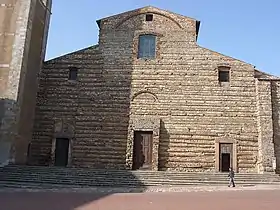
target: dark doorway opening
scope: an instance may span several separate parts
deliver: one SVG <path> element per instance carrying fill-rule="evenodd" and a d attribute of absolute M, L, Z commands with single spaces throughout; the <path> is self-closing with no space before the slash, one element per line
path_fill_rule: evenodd
<path fill-rule="evenodd" d="M 233 144 L 231 143 L 220 143 L 220 150 L 219 161 L 220 165 L 219 167 L 219 171 L 224 172 L 228 172 L 230 167 L 232 167 L 233 162 L 232 157 L 233 159 Z"/>
<path fill-rule="evenodd" d="M 151 132 L 136 131 L 135 133 L 134 131 L 133 153 L 133 160 L 132 169 L 135 170 L 141 169 L 142 170 L 151 170 L 152 168 L 152 157 L 153 137 L 153 133 Z"/>
<path fill-rule="evenodd" d="M 221 171 L 224 172 L 228 172 L 230 167 L 230 153 L 223 153 L 221 159 L 222 159 L 221 162 Z"/>
<path fill-rule="evenodd" d="M 67 166 L 68 162 L 69 143 L 69 139 L 67 138 L 58 138 L 56 139 L 55 154 L 55 160 L 54 165 L 57 166 Z"/>

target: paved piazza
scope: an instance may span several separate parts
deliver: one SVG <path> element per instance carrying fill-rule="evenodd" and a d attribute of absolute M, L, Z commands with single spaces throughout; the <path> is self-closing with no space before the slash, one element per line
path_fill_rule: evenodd
<path fill-rule="evenodd" d="M 90 190 L 65 190 L 55 191 L 51 190 L 47 191 L 28 191 L 2 190 L 0 193 L 0 209 L 3 210 L 187 210 L 213 210 L 234 210 L 238 209 L 247 210 L 276 210 L 280 208 L 280 193 L 279 186 L 274 187 L 228 188 L 215 187 L 199 188 L 189 188 L 185 190 L 179 188 L 166 190 L 160 189 L 148 190 L 148 192 L 128 193 L 117 193 L 107 190 L 102 191 Z M 164 192 L 154 192 L 156 191 L 166 191 Z"/>

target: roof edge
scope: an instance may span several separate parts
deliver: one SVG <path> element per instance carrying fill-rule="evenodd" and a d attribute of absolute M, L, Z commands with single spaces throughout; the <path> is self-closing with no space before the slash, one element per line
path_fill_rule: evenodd
<path fill-rule="evenodd" d="M 44 61 L 44 64 L 46 64 L 58 59 L 59 59 L 66 56 L 81 52 L 85 50 L 91 49 L 92 48 L 94 49 L 99 47 L 99 46 L 97 43 L 96 45 L 92 45 L 88 47 L 83 48 L 75 51 L 64 54 L 54 58 L 52 58 L 48 60 Z"/>
<path fill-rule="evenodd" d="M 254 68 L 256 67 L 252 64 L 240 59 L 230 56 L 214 50 L 201 46 L 198 44 L 197 45 L 197 46 L 205 50 L 207 50 L 213 53 L 215 53 L 225 57 L 227 57 L 234 60 L 244 63 L 244 64 L 252 66 Z"/>
<path fill-rule="evenodd" d="M 255 69 L 255 78 L 259 79 L 260 80 L 280 80 L 280 77 L 267 73 L 263 71 L 261 71 L 257 69 Z"/>

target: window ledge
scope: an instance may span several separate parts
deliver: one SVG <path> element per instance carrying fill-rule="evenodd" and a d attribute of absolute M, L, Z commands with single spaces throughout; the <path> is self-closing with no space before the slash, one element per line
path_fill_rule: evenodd
<path fill-rule="evenodd" d="M 155 58 L 151 59 L 153 58 L 147 59 L 149 58 L 136 58 L 134 62 L 141 64 L 154 64 L 158 63 L 158 60 L 160 59 Z"/>
<path fill-rule="evenodd" d="M 230 87 L 230 82 L 219 82 L 219 85 L 222 87 Z"/>
<path fill-rule="evenodd" d="M 78 84 L 78 81 L 76 80 L 68 80 L 68 84 L 72 86 L 74 86 Z"/>
<path fill-rule="evenodd" d="M 153 57 L 150 58 L 148 57 L 143 57 L 139 58 L 136 59 L 146 61 L 152 60 L 156 60 L 156 58 L 155 57 L 151 58 Z"/>

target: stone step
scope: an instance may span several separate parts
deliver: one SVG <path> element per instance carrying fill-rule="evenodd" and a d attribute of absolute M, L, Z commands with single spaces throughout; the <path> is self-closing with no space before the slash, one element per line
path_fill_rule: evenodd
<path fill-rule="evenodd" d="M 95 182 L 77 181 L 69 180 L 71 181 L 65 180 L 30 180 L 26 179 L 22 180 L 15 180 L 11 179 L 9 180 L 1 180 L 2 183 L 16 183 L 20 186 L 24 186 L 26 184 L 24 183 L 39 184 L 37 185 L 43 184 L 47 184 L 52 185 L 55 187 L 56 185 L 67 186 L 69 186 L 67 185 L 79 187 L 79 186 L 90 187 L 106 187 L 104 186 L 111 187 L 109 186 L 116 187 L 128 187 L 161 186 L 179 186 L 200 185 L 226 185 L 229 183 L 226 181 L 222 181 L 218 182 L 214 181 L 186 181 L 182 182 L 174 181 L 176 182 L 171 181 L 161 180 L 147 181 L 143 183 L 138 181 L 132 182 L 134 181 L 124 181 L 120 182 L 110 181 L 108 180 Z M 272 184 L 275 185 L 275 183 L 267 182 L 243 182 L 239 181 L 241 182 L 235 182 L 239 185 L 255 185 L 264 184 L 268 185 Z"/>
<path fill-rule="evenodd" d="M 134 186 L 130 185 L 126 186 L 116 186 L 118 185 L 112 186 L 113 185 L 107 186 L 91 186 L 85 185 L 87 186 L 77 185 L 70 185 L 60 184 L 46 183 L 26 182 L 6 181 L 0 181 L 0 189 L 10 188 L 15 189 L 23 188 L 26 189 L 74 189 L 84 189 L 94 187 L 92 188 L 99 187 L 107 187 L 111 188 L 113 187 L 118 188 L 116 187 L 131 188 L 140 188 L 144 189 L 150 186 Z M 184 186 L 208 186 L 207 184 L 203 183 L 193 184 L 192 183 L 183 185 Z M 228 184 L 225 184 L 220 183 L 218 184 L 209 184 L 209 186 L 224 186 Z M 253 186 L 249 184 L 244 184 L 246 185 L 241 185 L 244 186 Z M 171 185 L 167 185 L 164 186 L 171 187 L 173 186 Z M 163 186 L 161 185 L 151 185 L 154 186 Z M 174 186 L 182 186 L 180 185 L 173 185 Z"/>
<path fill-rule="evenodd" d="M 227 173 L 189 173 L 183 172 L 149 171 L 137 171 L 115 170 L 98 170 L 92 169 L 70 168 L 27 166 L 20 166 L 10 165 L 0 169 L 0 188 L 40 188 L 40 186 L 52 189 L 53 188 L 59 188 L 63 187 L 70 188 L 81 187 L 85 188 L 90 187 L 131 187 L 164 186 L 177 186 L 218 185 L 228 185 L 228 180 Z M 273 184 L 280 184 L 280 175 L 262 174 L 236 174 L 236 178 L 235 180 L 238 185 L 253 185 L 264 184 L 268 185 Z"/>
<path fill-rule="evenodd" d="M 45 167 L 44 168 L 40 168 L 36 169 L 34 167 L 32 171 L 31 168 L 6 168 L 0 169 L 0 171 L 12 173 L 12 172 L 25 173 L 23 172 L 32 173 L 50 173 L 67 175 L 70 174 L 80 174 L 95 175 L 99 174 L 103 175 L 110 174 L 119 175 L 126 174 L 130 174 L 133 176 L 174 176 L 181 177 L 179 176 L 186 177 L 213 177 L 211 176 L 220 177 L 226 177 L 228 173 L 197 173 L 175 172 L 165 172 L 157 171 L 153 172 L 149 171 L 142 171 L 142 172 L 119 170 L 120 171 L 108 170 L 89 170 L 85 169 L 81 170 L 82 169 L 75 170 L 77 169 L 71 169 L 67 168 L 67 169 L 60 168 L 56 169 L 50 167 Z M 259 177 L 264 178 L 277 177 L 280 179 L 280 175 L 264 174 L 242 174 L 236 173 L 236 177 L 254 177 L 258 178 Z"/>
<path fill-rule="evenodd" d="M 161 178 L 153 179 L 155 178 L 138 179 L 136 178 L 128 179 L 112 177 L 90 177 L 92 178 L 86 177 L 66 177 L 46 176 L 14 176 L 10 175 L 12 176 L 0 176 L 0 180 L 32 180 L 36 181 L 53 180 L 61 180 L 71 182 L 90 182 L 88 183 L 95 182 L 122 182 L 126 181 L 133 182 L 140 182 L 144 183 L 151 182 L 159 182 L 157 181 L 164 182 L 205 182 L 209 181 L 218 182 L 224 182 L 229 180 L 227 179 L 173 179 Z M 266 182 L 266 183 L 270 182 L 279 183 L 280 185 L 280 181 L 278 180 L 258 179 L 260 180 L 246 179 L 235 179 L 236 182 L 262 182 L 262 183 Z"/>
<path fill-rule="evenodd" d="M 43 173 L 6 173 L 0 172 L 0 180 L 7 178 L 22 179 L 26 177 L 30 179 L 40 179 L 44 178 L 53 179 L 68 179 L 77 180 L 81 179 L 86 180 L 117 180 L 115 181 L 122 180 L 164 180 L 183 181 L 187 180 L 192 181 L 202 181 L 206 180 L 221 181 L 229 179 L 225 176 L 226 177 L 211 177 L 207 176 L 203 177 L 187 177 L 165 176 L 137 176 L 125 175 L 115 176 L 111 174 L 106 175 L 102 175 L 98 174 L 93 176 L 84 175 L 70 175 Z M 280 182 L 280 179 L 276 178 L 277 177 L 266 178 L 260 177 L 256 178 L 250 177 L 242 178 L 244 177 L 236 177 L 235 180 L 238 181 L 257 181 L 261 182 L 268 181 Z"/>
<path fill-rule="evenodd" d="M 228 173 L 203 172 L 197 172 L 199 173 L 194 172 L 190 172 L 170 171 L 147 171 L 141 170 L 137 171 L 123 170 L 101 169 L 97 169 L 81 168 L 58 167 L 50 166 L 52 167 L 44 166 L 26 166 L 8 165 L 1 169 L 4 170 L 12 170 L 10 169 L 21 171 L 21 170 L 28 171 L 54 171 L 58 172 L 60 171 L 64 173 L 69 172 L 74 173 L 72 172 L 100 173 L 121 173 L 128 172 L 134 174 L 157 174 L 155 173 L 164 174 L 181 174 L 186 175 L 184 174 L 193 175 L 211 175 L 209 174 L 218 175 L 223 175 Z M 266 174 L 246 173 L 236 173 L 236 175 L 241 175 L 250 176 L 254 175 L 255 176 L 278 176 L 280 175 L 270 174 L 271 173 Z"/>
<path fill-rule="evenodd" d="M 25 174 L 27 175 L 21 174 L 23 175 L 17 174 L 0 174 L 0 180 L 34 180 L 34 181 L 55 180 L 60 181 L 60 180 L 64 181 L 75 182 L 90 182 L 88 183 L 95 182 L 117 182 L 115 183 L 128 181 L 133 182 L 140 182 L 144 183 L 156 181 L 167 182 L 202 182 L 206 181 L 221 182 L 228 181 L 228 178 L 224 177 L 225 178 L 211 178 L 207 177 L 203 178 L 173 178 L 167 177 L 140 177 L 142 178 L 137 177 L 107 176 L 63 176 L 59 175 L 41 174 L 40 175 L 36 174 Z M 238 182 L 269 182 L 280 183 L 280 180 L 276 179 L 244 179 L 236 178 L 235 180 Z"/>
<path fill-rule="evenodd" d="M 100 178 L 104 179 L 108 178 L 123 179 L 141 179 L 139 180 L 148 179 L 163 179 L 190 180 L 221 180 L 228 179 L 228 177 L 226 176 L 210 176 L 212 175 L 206 176 L 192 176 L 184 175 L 186 176 L 166 175 L 143 175 L 123 174 L 118 174 L 120 175 L 112 174 L 63 174 L 44 172 L 39 172 L 41 173 L 35 172 L 1 172 L 0 170 L 0 177 L 10 176 L 17 177 L 22 177 L 26 176 L 35 177 L 40 177 L 44 176 L 56 178 L 62 178 L 68 177 L 73 179 L 77 178 L 78 179 L 85 179 Z M 280 181 L 280 178 L 276 176 L 274 177 L 262 177 L 240 176 L 236 176 L 235 179 L 238 180 L 267 180 Z"/>

